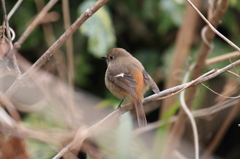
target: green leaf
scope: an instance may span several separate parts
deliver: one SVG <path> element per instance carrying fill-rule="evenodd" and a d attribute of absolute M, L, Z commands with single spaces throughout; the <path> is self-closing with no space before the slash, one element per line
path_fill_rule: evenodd
<path fill-rule="evenodd" d="M 80 27 L 80 32 L 88 37 L 88 45 L 87 47 L 89 52 L 93 54 L 97 58 L 102 56 L 106 54 L 110 49 L 111 48 L 115 46 L 116 39 L 115 37 L 114 30 L 110 16 L 110 15 L 106 6 L 104 6 L 100 9 L 91 17 Z M 80 15 L 81 14 L 83 13 L 92 6 L 96 2 L 91 0 L 89 1 L 85 1 L 80 5 L 78 10 Z"/>

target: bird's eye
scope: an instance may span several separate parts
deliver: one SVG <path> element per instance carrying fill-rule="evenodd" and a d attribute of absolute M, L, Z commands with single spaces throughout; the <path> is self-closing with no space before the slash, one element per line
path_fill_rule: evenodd
<path fill-rule="evenodd" d="M 109 57 L 111 61 L 114 57 L 112 56 L 111 56 Z"/>

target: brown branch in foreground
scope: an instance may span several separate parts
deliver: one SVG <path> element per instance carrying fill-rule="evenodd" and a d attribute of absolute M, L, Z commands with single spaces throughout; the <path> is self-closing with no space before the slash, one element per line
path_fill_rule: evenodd
<path fill-rule="evenodd" d="M 215 72 L 211 74 L 199 79 L 195 82 L 194 83 L 190 82 L 184 84 L 165 90 L 164 90 L 157 94 L 152 95 L 144 99 L 143 103 L 145 104 L 146 103 L 152 101 L 160 99 L 158 98 L 166 97 L 170 96 L 176 92 L 177 92 L 183 89 L 183 88 L 188 89 L 186 88 L 192 87 L 209 80 L 223 73 L 232 68 L 235 66 L 240 64 L 240 60 L 239 60 L 221 69 L 214 71 Z M 93 125 L 87 129 L 84 130 L 84 133 L 80 133 L 80 135 L 76 135 L 75 139 L 76 138 L 78 138 L 82 137 L 80 143 L 87 138 L 96 132 L 98 132 L 99 133 L 101 129 L 105 129 L 104 128 L 109 122 L 113 122 L 114 121 L 113 119 L 117 117 L 119 117 L 119 115 L 123 114 L 132 109 L 133 109 L 133 104 L 130 103 L 125 105 L 119 109 L 116 110 L 111 113 L 103 119 L 97 123 Z M 55 159 L 57 159 L 64 155 L 65 152 L 72 150 L 73 147 L 77 146 L 78 140 L 74 140 L 71 142 L 58 153 L 54 158 Z"/>
<path fill-rule="evenodd" d="M 24 73 L 24 74 L 19 77 L 19 80 L 16 80 L 5 93 L 6 97 L 10 98 L 15 91 L 20 87 L 20 81 L 22 82 L 27 79 L 31 77 L 33 73 L 37 71 L 46 61 L 50 59 L 50 58 L 64 43 L 85 21 L 90 17 L 108 1 L 109 0 L 99 0 L 89 9 L 88 9 L 71 25 L 64 33 L 48 50 L 33 64 L 31 68 Z"/>
<path fill-rule="evenodd" d="M 169 158 L 169 154 L 171 154 L 175 148 L 176 148 L 180 141 L 180 139 L 185 128 L 185 123 L 187 118 L 185 113 L 183 109 L 180 108 L 180 110 L 178 116 L 178 120 L 174 125 L 168 137 L 167 144 L 166 143 L 167 146 L 165 150 L 163 155 L 163 159 L 167 159 Z M 201 75 L 204 68 L 205 68 L 205 64 L 204 63 L 207 57 L 211 50 L 211 47 L 209 47 L 215 35 L 215 34 L 211 29 L 211 27 L 208 27 L 205 32 L 205 38 L 208 43 L 207 43 L 203 41 L 201 45 L 197 59 L 193 73 L 192 78 L 193 79 L 195 79 Z M 215 11 L 214 12 L 210 20 L 209 20 L 213 27 L 217 27 L 221 18 L 227 9 L 228 5 L 228 1 L 226 0 L 220 0 Z M 191 107 L 196 93 L 197 87 L 196 87 L 189 89 L 189 90 L 186 97 L 186 102 L 189 107 Z M 198 13 L 201 14 L 197 9 L 191 2 L 191 1 L 187 0 Z M 210 22 L 206 23 L 209 24 L 209 23 Z"/>
<path fill-rule="evenodd" d="M 6 105 L 7 110 L 13 119 L 17 122 L 19 122 L 21 119 L 19 114 L 12 102 L 1 93 L 3 92 L 0 92 L 0 101 L 3 101 L 7 106 Z"/>

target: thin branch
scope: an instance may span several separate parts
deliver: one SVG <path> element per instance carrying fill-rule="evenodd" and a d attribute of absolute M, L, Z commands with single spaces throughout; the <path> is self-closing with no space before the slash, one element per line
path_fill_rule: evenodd
<path fill-rule="evenodd" d="M 240 78 L 240 75 L 238 74 L 228 70 L 227 73 L 229 73 L 239 78 Z"/>
<path fill-rule="evenodd" d="M 11 10 L 8 15 L 8 18 L 9 20 L 18 8 L 22 2 L 24 0 L 18 0 L 17 2 Z"/>
<path fill-rule="evenodd" d="M 1 106 L 0 108 L 0 121 L 1 125 L 7 125 L 9 127 L 15 127 L 16 123 L 15 122 L 9 115 Z"/>
<path fill-rule="evenodd" d="M 48 3 L 36 17 L 32 22 L 27 28 L 18 40 L 19 41 L 15 42 L 14 46 L 16 49 L 20 49 L 21 47 L 21 46 L 30 34 L 36 27 L 42 19 L 47 13 L 58 1 L 59 0 L 50 0 Z"/>
<path fill-rule="evenodd" d="M 216 92 L 207 86 L 205 84 L 201 83 L 203 86 L 215 94 L 222 97 L 231 99 L 235 99 L 240 98 L 240 95 L 239 95 L 235 97 L 231 97 L 222 95 Z"/>
<path fill-rule="evenodd" d="M 202 14 L 194 5 L 190 0 L 187 0 L 187 1 L 197 12 L 201 17 L 208 25 L 215 34 L 216 34 L 224 40 L 230 45 L 234 48 L 240 53 L 240 48 L 236 45 L 223 35 L 215 29 L 212 25 Z M 227 2 L 227 1 L 228 0 L 224 1 Z M 220 0 L 223 1 L 225 0 Z"/>
<path fill-rule="evenodd" d="M 20 69 L 18 65 L 17 59 L 15 54 L 13 54 L 13 61 L 14 67 L 17 73 L 17 81 L 18 79 L 21 75 L 22 74 Z"/>
<path fill-rule="evenodd" d="M 6 26 L 5 30 L 6 28 L 7 37 L 9 40 L 10 41 L 11 41 L 11 37 L 9 27 L 8 19 L 6 9 L 5 0 L 1 0 L 2 4 L 2 8 L 3 14 L 4 22 L 3 26 Z"/>
<path fill-rule="evenodd" d="M 58 159 L 62 157 L 66 152 L 70 151 L 70 150 L 73 145 L 73 141 L 71 142 L 60 151 L 57 155 L 52 158 L 53 159 Z"/>
<path fill-rule="evenodd" d="M 14 105 L 12 103 L 7 97 L 2 94 L 2 92 L 0 92 L 0 104 L 2 101 L 5 105 L 6 103 L 6 106 L 7 110 L 13 119 L 18 122 L 21 120 L 20 116 Z"/>
<path fill-rule="evenodd" d="M 239 73 L 235 66 L 234 65 L 234 69 L 239 75 Z M 231 58 L 230 57 L 229 60 L 231 64 L 232 62 Z"/>
<path fill-rule="evenodd" d="M 191 111 L 191 112 L 195 118 L 197 117 L 201 117 L 213 115 L 213 114 L 217 113 L 222 110 L 228 108 L 237 104 L 239 102 L 235 99 L 229 99 L 229 100 L 216 104 L 207 108 L 203 108 L 198 110 L 195 110 Z M 148 131 L 155 129 L 164 125 L 176 122 L 178 119 L 178 117 L 177 116 L 173 116 L 167 121 L 157 121 L 149 124 L 145 127 L 140 127 L 135 130 L 134 131 L 134 135 L 139 135 Z"/>
<path fill-rule="evenodd" d="M 222 55 L 212 58 L 206 60 L 205 62 L 205 66 L 207 66 L 217 63 L 228 60 L 229 59 L 235 58 L 239 58 L 240 56 L 240 55 L 238 51 L 233 51 L 235 52 L 226 53 Z"/>
<path fill-rule="evenodd" d="M 13 50 L 12 38 L 13 39 L 15 39 L 11 37 L 9 24 L 8 21 L 8 16 L 6 11 L 5 0 L 2 0 L 2 4 L 4 19 L 5 23 L 4 23 L 6 27 L 5 30 L 6 28 L 7 37 L 9 41 L 10 47 L 10 51 L 9 51 L 10 53 L 8 54 L 11 54 Z M 20 69 L 17 63 L 17 60 L 15 54 L 12 54 L 13 58 L 13 61 L 14 67 L 17 72 L 17 77 L 20 77 L 21 73 Z"/>
<path fill-rule="evenodd" d="M 198 132 L 196 123 L 193 116 L 188 107 L 185 101 L 184 94 L 185 96 L 185 90 L 180 93 L 180 99 L 181 105 L 183 109 L 189 118 L 190 122 L 192 126 L 193 132 L 194 141 L 195 151 L 195 159 L 199 159 L 199 145 Z M 193 68 L 193 67 L 189 69 L 185 75 L 183 81 L 183 83 L 186 83 L 188 80 L 191 72 Z M 192 66 L 194 66 L 193 64 Z"/>

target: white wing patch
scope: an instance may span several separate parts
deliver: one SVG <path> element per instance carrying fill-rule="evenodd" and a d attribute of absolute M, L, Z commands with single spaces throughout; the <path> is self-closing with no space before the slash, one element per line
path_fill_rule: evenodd
<path fill-rule="evenodd" d="M 120 74 L 113 76 L 116 77 L 124 77 L 124 73 L 120 73 Z"/>

